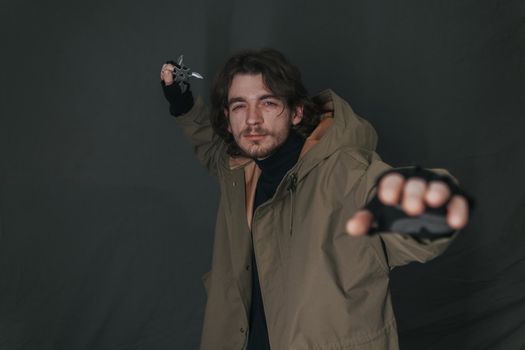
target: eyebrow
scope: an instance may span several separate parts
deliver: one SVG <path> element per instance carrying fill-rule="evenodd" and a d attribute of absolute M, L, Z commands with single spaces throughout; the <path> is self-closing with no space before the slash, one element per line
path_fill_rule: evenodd
<path fill-rule="evenodd" d="M 246 102 L 246 99 L 243 97 L 234 97 L 228 100 L 228 105 L 231 105 L 232 103 L 239 102 Z M 273 94 L 267 94 L 260 96 L 256 99 L 259 101 L 270 98 L 280 99 L 279 97 Z"/>

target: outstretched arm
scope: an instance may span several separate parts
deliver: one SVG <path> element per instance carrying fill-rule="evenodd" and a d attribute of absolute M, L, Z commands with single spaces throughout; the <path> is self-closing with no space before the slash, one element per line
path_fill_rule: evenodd
<path fill-rule="evenodd" d="M 423 170 L 423 173 L 434 174 L 426 179 L 412 175 L 420 174 L 420 170 L 412 171 L 414 168 L 404 168 L 392 169 L 377 158 L 370 164 L 361 180 L 363 202 L 368 204 L 362 209 L 358 211 L 347 221 L 346 226 L 347 233 L 352 236 L 365 236 L 376 235 L 381 239 L 383 251 L 388 264 L 391 269 L 414 261 L 423 262 L 429 261 L 439 255 L 448 247 L 459 230 L 468 224 L 470 205 L 466 195 L 461 194 L 451 177 L 447 176 L 443 178 L 441 174 L 449 174 L 442 170 Z M 444 179 L 443 183 L 433 179 Z"/>
<path fill-rule="evenodd" d="M 423 234 L 430 237 L 443 235 L 449 232 L 461 229 L 467 224 L 469 217 L 469 201 L 450 177 L 436 174 L 428 170 L 417 168 L 413 169 L 392 169 L 382 176 L 378 182 L 376 197 L 364 209 L 357 212 L 347 223 L 347 233 L 354 236 L 360 236 L 371 232 L 375 229 L 383 230 L 395 227 L 406 227 L 405 233 Z"/>

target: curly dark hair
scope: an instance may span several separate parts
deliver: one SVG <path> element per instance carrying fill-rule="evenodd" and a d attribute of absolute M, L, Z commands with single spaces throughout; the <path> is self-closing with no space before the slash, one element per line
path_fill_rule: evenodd
<path fill-rule="evenodd" d="M 228 130 L 228 121 L 223 110 L 228 108 L 228 93 L 234 76 L 238 74 L 246 74 L 253 75 L 262 74 L 263 81 L 269 90 L 275 95 L 283 99 L 290 110 L 294 110 L 298 106 L 303 106 L 303 117 L 300 123 L 291 127 L 305 139 L 319 123 L 320 111 L 317 105 L 310 99 L 302 81 L 299 69 L 288 61 L 283 54 L 274 49 L 265 48 L 245 50 L 241 51 L 231 56 L 216 76 L 211 88 L 211 123 L 214 130 L 228 145 L 227 151 L 229 155 L 236 156 L 244 154 L 237 145 L 232 135 Z"/>

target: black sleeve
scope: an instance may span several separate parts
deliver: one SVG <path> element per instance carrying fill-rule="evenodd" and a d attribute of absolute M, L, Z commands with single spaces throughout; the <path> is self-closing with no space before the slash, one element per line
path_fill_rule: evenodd
<path fill-rule="evenodd" d="M 170 114 L 176 117 L 186 113 L 192 108 L 194 104 L 194 100 L 193 95 L 190 88 L 190 84 L 186 83 L 187 87 L 185 92 L 183 94 L 178 83 L 174 83 L 168 86 L 165 85 L 164 81 L 161 81 L 161 85 L 165 96 L 170 105 L 169 112 L 170 110 Z"/>

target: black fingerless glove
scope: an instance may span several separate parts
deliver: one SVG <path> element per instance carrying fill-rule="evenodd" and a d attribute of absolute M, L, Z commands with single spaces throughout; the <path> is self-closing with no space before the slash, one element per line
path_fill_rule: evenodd
<path fill-rule="evenodd" d="M 176 117 L 186 113 L 192 108 L 194 104 L 194 100 L 193 95 L 190 88 L 190 84 L 183 82 L 187 87 L 183 94 L 178 83 L 175 82 L 167 87 L 164 82 L 165 81 L 161 81 L 161 86 L 162 86 L 165 98 L 167 99 L 170 105 L 169 113 Z"/>
<path fill-rule="evenodd" d="M 474 203 L 472 197 L 465 193 L 449 176 L 441 175 L 419 167 L 412 168 L 392 169 L 382 174 L 377 181 L 377 185 L 387 175 L 393 173 L 397 173 L 401 175 L 406 179 L 415 177 L 423 179 L 428 183 L 432 181 L 440 181 L 445 183 L 449 188 L 451 194 L 448 201 L 445 204 L 437 208 L 427 207 L 421 215 L 415 216 L 409 216 L 401 209 L 399 205 L 391 206 L 386 205 L 381 202 L 376 194 L 372 200 L 364 208 L 372 212 L 376 225 L 370 230 L 369 234 L 394 232 L 415 235 L 421 238 L 437 238 L 449 236 L 456 231 L 449 226 L 446 221 L 448 203 L 454 195 L 462 195 L 467 199 L 469 206 L 469 211 L 472 211 Z"/>

